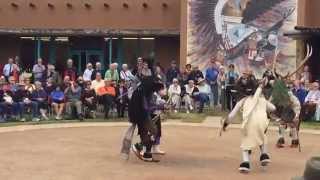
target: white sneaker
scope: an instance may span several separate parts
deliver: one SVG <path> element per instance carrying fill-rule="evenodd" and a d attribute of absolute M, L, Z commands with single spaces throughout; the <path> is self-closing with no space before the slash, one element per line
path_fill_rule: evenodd
<path fill-rule="evenodd" d="M 46 111 L 42 109 L 40 109 L 40 112 L 43 119 L 48 120 L 49 120 L 49 119 L 46 114 Z"/>
<path fill-rule="evenodd" d="M 26 118 L 22 118 L 21 117 L 20 122 L 26 122 Z"/>
<path fill-rule="evenodd" d="M 174 110 L 174 113 L 178 113 L 178 111 L 176 110 Z"/>
<path fill-rule="evenodd" d="M 189 106 L 189 107 L 191 111 L 194 109 L 192 105 Z"/>
<path fill-rule="evenodd" d="M 160 145 L 153 145 L 152 149 L 151 153 L 152 151 L 152 155 L 153 154 L 165 155 L 165 152 L 160 150 Z"/>
<path fill-rule="evenodd" d="M 41 121 L 40 120 L 40 118 L 33 118 L 32 121 L 37 122 Z"/>
<path fill-rule="evenodd" d="M 187 110 L 186 113 L 189 114 L 190 112 L 191 111 Z"/>
<path fill-rule="evenodd" d="M 47 121 L 50 119 L 44 114 L 42 114 L 42 118 L 46 120 Z"/>
<path fill-rule="evenodd" d="M 93 119 L 96 119 L 96 112 L 94 111 L 90 111 L 91 114 Z"/>

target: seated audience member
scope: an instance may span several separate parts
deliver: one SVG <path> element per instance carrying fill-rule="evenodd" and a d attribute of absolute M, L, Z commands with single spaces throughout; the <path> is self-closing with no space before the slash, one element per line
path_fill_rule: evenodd
<path fill-rule="evenodd" d="M 7 103 L 8 108 L 5 109 L 9 110 L 7 112 L 8 115 L 14 115 L 10 118 L 12 118 L 15 120 L 22 119 L 23 117 L 23 100 L 25 89 L 24 91 L 23 86 L 20 85 L 15 82 L 15 78 L 12 76 L 10 76 L 9 79 L 9 83 L 5 92 L 4 96 L 5 100 Z"/>
<path fill-rule="evenodd" d="M 24 80 L 24 84 L 25 90 L 26 90 L 30 93 L 32 93 L 35 89 L 35 85 L 31 83 L 31 79 L 28 77 L 27 76 Z"/>
<path fill-rule="evenodd" d="M 5 122 L 6 120 L 6 116 L 8 109 L 7 111 L 8 106 L 5 104 L 4 97 L 4 92 L 5 94 L 4 88 L 6 85 L 6 80 L 4 76 L 0 76 L 0 122 Z"/>
<path fill-rule="evenodd" d="M 113 63 L 109 65 L 109 69 L 106 71 L 105 75 L 105 79 L 112 79 L 110 80 L 114 81 L 118 82 L 119 80 L 119 74 L 117 68 L 117 64 L 115 63 Z"/>
<path fill-rule="evenodd" d="M 11 91 L 11 96 L 13 100 L 13 111 L 16 118 L 23 122 L 26 121 L 26 120 L 24 116 L 27 107 L 31 107 L 31 110 L 33 115 L 34 118 L 37 111 L 37 108 L 34 106 L 32 106 L 32 103 L 30 99 L 30 93 L 26 90 L 24 89 L 24 85 L 20 84 L 19 83 L 16 89 Z"/>
<path fill-rule="evenodd" d="M 4 76 L 2 76 L 4 75 L 0 76 L 0 85 L 1 89 L 6 83 L 6 80 Z"/>
<path fill-rule="evenodd" d="M 0 122 L 5 122 L 7 121 L 7 117 L 6 117 L 7 115 L 8 107 L 5 102 L 4 99 L 4 91 L 2 87 L 0 87 Z"/>
<path fill-rule="evenodd" d="M 50 93 L 50 97 L 49 98 L 52 106 L 54 110 L 55 115 L 56 113 L 55 119 L 57 120 L 61 120 L 62 118 L 62 116 L 61 116 L 63 112 L 65 104 L 65 95 L 63 91 L 62 91 L 60 86 L 59 85 Z"/>
<path fill-rule="evenodd" d="M 91 89 L 94 89 L 97 94 L 98 89 L 102 87 L 104 87 L 105 83 L 103 79 L 102 80 L 102 76 L 100 72 L 97 72 L 96 75 L 95 80 L 92 81 L 91 85 Z"/>
<path fill-rule="evenodd" d="M 64 91 L 64 93 L 66 97 L 66 110 L 68 114 L 72 119 L 73 117 L 73 108 L 76 108 L 76 114 L 78 119 L 82 121 L 84 118 L 82 112 L 81 92 L 81 87 L 77 85 L 79 84 L 73 80 Z"/>
<path fill-rule="evenodd" d="M 7 110 L 8 110 L 7 113 L 10 117 L 16 119 L 20 116 L 20 118 L 22 118 L 23 108 L 23 97 L 22 97 L 24 90 L 20 85 L 16 83 L 15 78 L 12 76 L 10 76 L 9 79 L 9 84 L 7 84 L 4 88 L 4 93 L 5 91 L 4 98 L 6 103 L 8 107 Z M 10 116 L 13 115 L 12 117 Z"/>
<path fill-rule="evenodd" d="M 79 76 L 77 79 L 77 83 L 80 88 L 81 86 L 82 91 L 85 87 L 85 82 L 82 76 Z"/>
<path fill-rule="evenodd" d="M 4 115 L 5 122 L 6 121 L 8 120 L 11 119 L 13 106 L 13 98 L 9 95 L 11 94 L 10 91 L 5 91 L 3 95 L 3 99 L 2 97 L 3 101 L 2 105 L 4 113 L 3 115 Z"/>
<path fill-rule="evenodd" d="M 187 112 L 188 114 L 190 109 L 191 111 L 195 108 L 193 108 L 193 99 L 194 99 L 196 94 L 199 92 L 198 88 L 194 85 L 194 81 L 193 80 L 189 80 L 188 82 L 189 83 L 184 86 L 183 99 L 184 103 L 185 101 L 186 110 L 187 108 Z"/>
<path fill-rule="evenodd" d="M 91 81 L 92 74 L 94 70 L 93 67 L 92 63 L 88 63 L 87 66 L 87 67 L 84 72 L 83 75 L 83 80 L 86 81 Z"/>
<path fill-rule="evenodd" d="M 303 104 L 308 93 L 306 89 L 304 88 L 300 82 L 300 80 L 295 80 L 293 84 L 292 91 L 294 95 L 298 98 L 301 105 L 303 105 Z"/>
<path fill-rule="evenodd" d="M 90 117 L 95 118 L 96 116 L 95 112 L 96 110 L 97 99 L 96 94 L 94 90 L 95 89 L 91 89 L 91 82 L 90 81 L 86 82 L 86 85 L 81 95 L 81 100 L 83 104 L 83 106 L 90 110 L 85 112 L 85 117 Z"/>
<path fill-rule="evenodd" d="M 210 86 L 205 82 L 205 79 L 201 78 L 200 77 L 198 81 L 198 85 L 197 87 L 199 91 L 195 96 L 196 101 L 199 101 L 200 104 L 198 112 L 201 113 L 203 112 L 204 104 L 207 103 L 209 104 L 210 102 L 209 96 L 211 92 Z"/>
<path fill-rule="evenodd" d="M 203 73 L 200 71 L 198 66 L 194 66 L 189 76 L 190 81 L 191 80 L 194 80 L 195 82 L 198 81 L 199 78 L 204 78 Z"/>
<path fill-rule="evenodd" d="M 301 118 L 302 116 L 303 120 L 311 120 L 314 115 L 316 110 L 318 106 L 319 107 L 320 100 L 320 96 L 319 83 L 315 82 L 313 84 L 312 82 L 311 88 L 308 94 L 305 99 L 304 104 L 302 107 L 301 114 Z"/>
<path fill-rule="evenodd" d="M 48 97 L 46 91 L 44 90 L 40 81 L 36 81 L 35 84 L 36 89 L 31 93 L 31 100 L 33 104 L 33 106 L 36 106 L 37 108 L 37 114 L 40 114 L 38 113 L 40 110 L 41 117 L 45 119 L 46 120 L 48 120 L 48 118 L 46 114 L 47 110 Z M 37 118 L 34 120 L 39 121 L 39 119 Z"/>
<path fill-rule="evenodd" d="M 181 88 L 179 84 L 179 82 L 177 78 L 174 78 L 171 85 L 169 86 L 168 93 L 170 100 L 174 108 L 175 113 L 179 112 L 177 111 L 180 107 L 181 93 Z"/>
<path fill-rule="evenodd" d="M 52 94 L 51 93 L 55 88 L 55 84 L 53 83 L 53 79 L 52 78 L 48 78 L 46 83 L 44 87 L 45 90 L 48 95 Z"/>
<path fill-rule="evenodd" d="M 21 96 L 23 96 L 23 102 L 22 106 L 23 104 L 22 110 L 23 110 L 22 114 L 26 114 L 26 113 L 28 109 L 29 108 L 30 108 L 32 116 L 32 120 L 34 121 L 38 121 L 39 119 L 38 110 L 39 112 L 38 107 L 38 105 L 34 102 L 32 100 L 32 95 L 30 91 L 26 90 L 24 86 L 21 86 L 21 89 L 23 92 Z M 27 121 L 25 120 L 27 119 L 23 118 L 19 121 Z"/>
<path fill-rule="evenodd" d="M 56 85 L 61 82 L 59 81 L 61 80 L 59 74 L 55 69 L 55 66 L 51 64 L 48 64 L 47 69 L 48 69 L 47 72 L 47 79 L 51 78 L 49 79 L 51 79 L 53 84 Z"/>
<path fill-rule="evenodd" d="M 128 96 L 128 91 L 124 80 L 120 80 L 119 85 L 116 89 L 116 101 L 118 117 L 124 117 L 125 110 L 127 106 L 129 101 Z"/>
<path fill-rule="evenodd" d="M 71 80 L 69 76 L 65 76 L 63 79 L 63 83 L 61 87 L 63 91 L 68 87 L 70 86 L 71 82 Z"/>
<path fill-rule="evenodd" d="M 96 74 L 99 73 L 102 75 L 103 73 L 104 75 L 104 71 L 102 70 L 102 66 L 100 62 L 96 62 L 95 67 L 95 68 L 92 73 L 91 78 L 92 81 L 96 79 Z"/>
<path fill-rule="evenodd" d="M 132 73 L 131 72 L 128 68 L 128 65 L 127 64 L 123 64 L 122 67 L 122 69 L 120 73 L 120 79 L 127 81 L 130 81 L 133 77 Z"/>
<path fill-rule="evenodd" d="M 105 82 L 105 86 L 99 88 L 97 92 L 98 98 L 101 99 L 103 104 L 104 104 L 105 114 L 105 118 L 108 118 L 110 109 L 111 109 L 114 99 L 116 94 L 114 86 L 112 84 L 112 80 L 110 79 L 106 79 Z"/>

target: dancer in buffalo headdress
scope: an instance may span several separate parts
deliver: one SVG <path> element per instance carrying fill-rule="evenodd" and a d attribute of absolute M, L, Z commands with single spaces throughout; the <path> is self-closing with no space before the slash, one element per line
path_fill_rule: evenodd
<path fill-rule="evenodd" d="M 154 93 L 158 90 L 163 88 L 163 86 L 152 73 L 152 63 L 147 60 L 141 61 L 141 67 L 138 73 L 134 76 L 129 93 L 128 114 L 131 125 L 126 131 L 122 143 L 121 154 L 125 159 L 129 158 L 131 147 L 138 156 L 141 160 L 149 161 L 153 161 L 151 150 L 156 135 L 159 135 L 159 132 L 155 125 L 155 121 L 153 121 L 152 116 L 152 112 L 150 108 Z M 134 133 L 136 126 L 138 129 L 138 134 L 140 135 L 141 143 L 138 143 L 133 146 L 131 146 Z"/>
<path fill-rule="evenodd" d="M 129 115 L 129 120 L 132 124 L 136 124 L 138 128 L 138 133 L 140 137 L 141 142 L 133 145 L 132 149 L 139 158 L 145 161 L 151 162 L 155 161 L 153 158 L 151 150 L 154 144 L 159 145 L 161 130 L 161 124 L 159 125 L 160 118 L 153 113 L 157 108 L 155 104 L 155 92 L 159 92 L 164 89 L 163 84 L 158 81 L 152 76 L 146 76 L 141 79 L 141 83 L 133 93 L 129 105 L 128 113 Z M 162 153 L 157 146 L 157 151 Z"/>
<path fill-rule="evenodd" d="M 242 84 L 243 92 L 245 92 L 245 96 L 238 102 L 232 112 L 228 115 L 227 119 L 223 123 L 223 129 L 224 131 L 230 122 L 236 117 L 237 113 L 241 112 L 242 122 L 242 140 L 241 144 L 242 156 L 243 160 L 238 170 L 242 173 L 248 173 L 250 170 L 250 157 L 251 152 L 255 147 L 259 147 L 261 151 L 260 160 L 261 166 L 267 166 L 271 162 L 270 157 L 267 150 L 267 138 L 266 134 L 269 123 L 269 120 L 267 116 L 267 111 L 275 111 L 275 106 L 265 99 L 262 93 L 263 82 L 257 88 L 257 83 L 252 79 L 246 79 L 246 81 L 243 80 Z"/>

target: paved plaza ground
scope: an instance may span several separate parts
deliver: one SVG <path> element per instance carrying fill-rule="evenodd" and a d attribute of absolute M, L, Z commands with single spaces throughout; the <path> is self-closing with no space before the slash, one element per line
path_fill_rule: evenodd
<path fill-rule="evenodd" d="M 217 128 L 199 125 L 167 123 L 163 129 L 164 134 L 162 148 L 167 151 L 167 155 L 161 158 L 161 163 L 146 163 L 139 160 L 132 154 L 128 161 L 123 160 L 119 157 L 120 141 L 126 128 L 126 123 L 101 123 L 91 124 L 88 128 L 86 124 L 25 126 L 0 128 L 0 179 L 11 180 L 20 180 L 24 179 L 33 180 L 123 180 L 127 179 L 136 180 L 244 180 L 288 180 L 293 176 L 302 174 L 306 159 L 311 156 L 320 154 L 320 144 L 317 143 L 320 136 L 315 134 L 303 133 L 301 137 L 303 146 L 300 154 L 297 149 L 276 149 L 274 145 L 277 139 L 275 131 L 271 131 L 269 148 L 271 152 L 273 164 L 265 170 L 258 166 L 258 150 L 253 152 L 253 172 L 247 175 L 239 174 L 237 169 L 241 159 L 239 147 L 240 139 L 240 129 L 231 129 L 220 138 L 217 135 Z"/>

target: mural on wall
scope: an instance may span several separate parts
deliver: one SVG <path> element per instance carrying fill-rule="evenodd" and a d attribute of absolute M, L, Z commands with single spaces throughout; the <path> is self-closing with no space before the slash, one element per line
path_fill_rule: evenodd
<path fill-rule="evenodd" d="M 278 52 L 276 70 L 284 74 L 290 72 L 295 69 L 296 63 L 296 42 L 282 34 L 287 31 L 293 30 L 296 23 L 296 0 L 188 0 L 188 22 L 187 47 L 188 51 L 187 58 L 187 63 L 198 66 L 204 71 L 213 57 L 227 65 L 232 63 L 236 65 L 238 71 L 253 70 L 257 76 L 261 76 L 267 67 L 271 66 L 276 52 Z"/>

